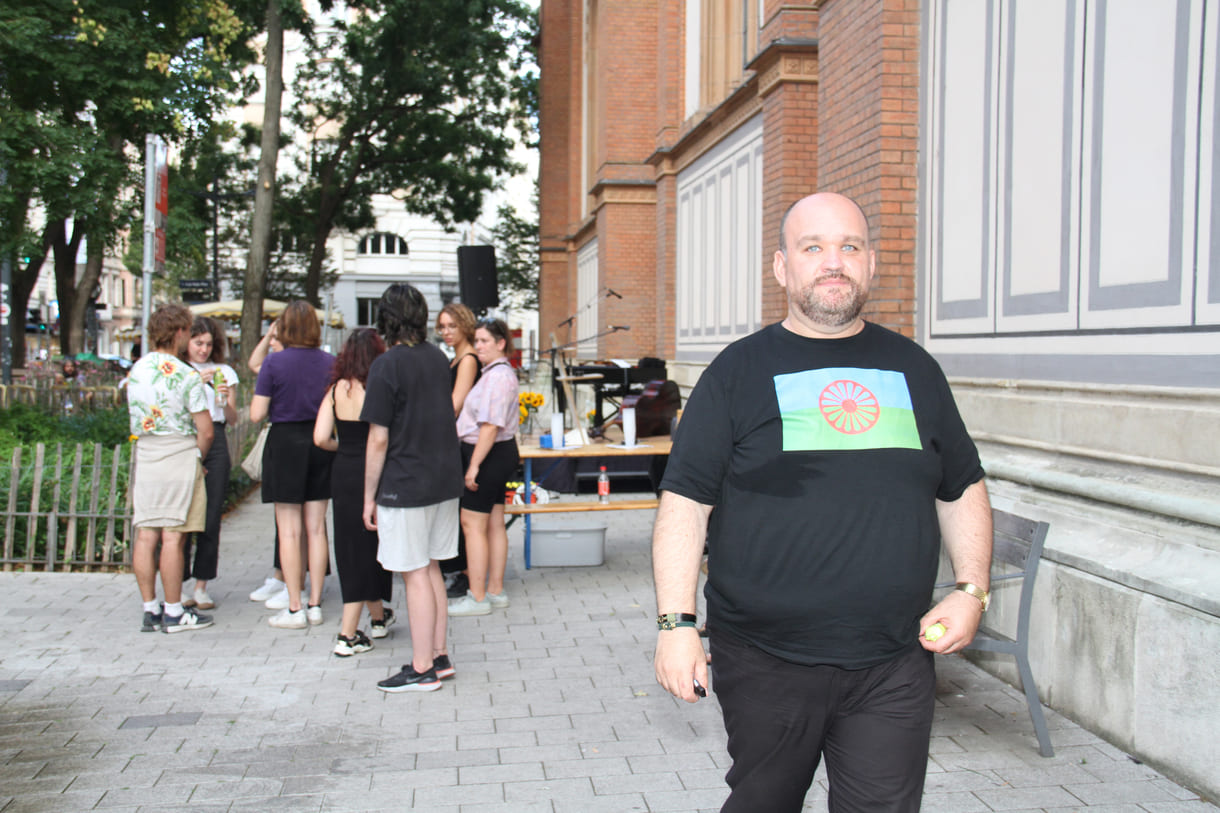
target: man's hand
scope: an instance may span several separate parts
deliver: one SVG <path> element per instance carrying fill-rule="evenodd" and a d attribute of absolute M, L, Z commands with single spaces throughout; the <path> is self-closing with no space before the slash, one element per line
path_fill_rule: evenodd
<path fill-rule="evenodd" d="M 366 500 L 364 504 L 363 513 L 363 519 L 366 529 L 370 531 L 377 531 L 376 516 L 376 504 L 374 500 Z"/>
<path fill-rule="evenodd" d="M 675 629 L 659 631 L 654 660 L 655 673 L 658 683 L 673 695 L 691 704 L 699 699 L 695 691 L 695 680 L 703 687 L 708 687 L 708 675 L 707 660 L 700 636 L 695 628 L 680 627 Z"/>
<path fill-rule="evenodd" d="M 953 590 L 920 619 L 919 643 L 928 651 L 941 654 L 949 654 L 960 650 L 967 646 L 973 639 L 980 623 L 983 611 L 981 602 L 975 597 L 958 590 Z M 928 627 L 938 623 L 943 624 L 946 633 L 935 641 L 929 641 L 923 636 Z"/>

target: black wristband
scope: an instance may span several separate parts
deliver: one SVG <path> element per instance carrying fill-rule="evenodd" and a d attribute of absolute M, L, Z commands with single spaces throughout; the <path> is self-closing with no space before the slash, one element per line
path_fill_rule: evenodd
<path fill-rule="evenodd" d="M 664 613 L 658 615 L 656 619 L 658 630 L 669 630 L 681 627 L 696 627 L 697 615 L 690 613 Z"/>

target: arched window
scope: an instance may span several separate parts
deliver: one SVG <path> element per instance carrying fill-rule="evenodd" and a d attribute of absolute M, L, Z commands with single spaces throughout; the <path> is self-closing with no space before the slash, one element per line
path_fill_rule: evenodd
<path fill-rule="evenodd" d="M 407 242 L 402 238 L 391 233 L 383 232 L 375 232 L 359 239 L 358 255 L 405 255 L 409 254 Z"/>

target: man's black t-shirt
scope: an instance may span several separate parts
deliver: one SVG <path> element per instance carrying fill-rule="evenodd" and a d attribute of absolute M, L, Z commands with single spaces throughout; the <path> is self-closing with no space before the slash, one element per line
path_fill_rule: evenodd
<path fill-rule="evenodd" d="M 449 378 L 449 361 L 439 349 L 427 342 L 412 346 L 396 345 L 374 361 L 369 373 L 361 420 L 388 428 L 388 448 L 377 497 L 377 505 L 391 507 L 422 507 L 461 497 L 464 487 Z"/>
<path fill-rule="evenodd" d="M 706 590 L 709 624 L 790 662 L 864 668 L 890 660 L 916 645 L 919 618 L 929 607 L 937 566 L 940 540 L 935 500 L 953 501 L 983 476 L 976 449 L 965 429 L 940 366 L 915 342 L 867 322 L 860 334 L 840 339 L 810 339 L 775 324 L 726 348 L 703 373 L 684 410 L 661 488 L 713 507 L 709 530 L 709 575 Z"/>

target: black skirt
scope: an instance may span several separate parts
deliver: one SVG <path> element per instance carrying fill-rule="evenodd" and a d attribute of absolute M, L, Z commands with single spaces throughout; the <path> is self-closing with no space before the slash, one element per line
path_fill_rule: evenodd
<path fill-rule="evenodd" d="M 264 449 L 263 460 L 262 503 L 302 504 L 308 502 L 331 499 L 331 469 L 335 453 L 316 447 L 313 442 L 313 421 L 274 423 L 270 429 Z"/>

